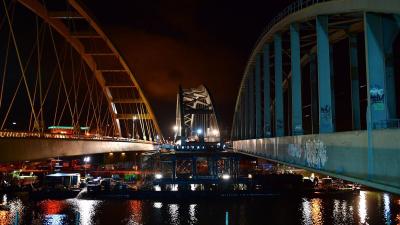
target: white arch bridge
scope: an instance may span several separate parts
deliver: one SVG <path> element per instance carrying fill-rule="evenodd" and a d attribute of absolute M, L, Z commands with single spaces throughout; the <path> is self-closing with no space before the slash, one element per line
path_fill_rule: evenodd
<path fill-rule="evenodd" d="M 79 1 L 73 0 L 48 1 L 36 0 L 1 0 L 0 13 L 0 144 L 0 161 L 29 160 L 60 156 L 67 156 L 118 151 L 154 150 L 157 143 L 163 139 L 161 132 L 151 107 L 142 90 L 140 84 L 133 71 L 96 21 Z"/>

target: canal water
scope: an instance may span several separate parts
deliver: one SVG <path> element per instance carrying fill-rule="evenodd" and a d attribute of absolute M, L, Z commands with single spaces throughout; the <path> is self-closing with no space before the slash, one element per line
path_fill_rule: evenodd
<path fill-rule="evenodd" d="M 142 224 L 157 225 L 189 225 L 193 224 L 216 225 L 260 225 L 264 224 L 273 225 L 286 225 L 295 224 L 306 225 L 313 224 L 317 225 L 328 224 L 340 225 L 359 224 L 368 224 L 372 225 L 385 224 L 400 224 L 400 197 L 378 192 L 362 191 L 354 196 L 311 198 L 303 197 L 293 198 L 285 197 L 267 198 L 208 200 L 197 200 L 181 202 L 168 202 L 144 200 L 82 200 L 78 199 L 30 201 L 3 195 L 3 202 L 10 206 L 8 210 L 0 209 L 0 225 L 7 224 L 16 224 L 17 219 L 19 224 L 91 224 L 112 225 L 127 224 L 138 225 Z"/>

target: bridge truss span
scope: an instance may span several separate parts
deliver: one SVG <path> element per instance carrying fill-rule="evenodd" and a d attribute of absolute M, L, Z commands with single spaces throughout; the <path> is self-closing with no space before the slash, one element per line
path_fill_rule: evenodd
<path fill-rule="evenodd" d="M 400 193 L 400 184 L 394 181 L 400 177 L 400 172 L 389 170 L 387 164 L 397 169 L 396 161 L 400 160 L 399 146 L 395 140 L 399 138 L 398 134 L 400 113 L 398 109 L 400 85 L 398 62 L 400 47 L 400 2 L 393 0 L 384 1 L 374 0 L 338 0 L 320 1 L 302 0 L 293 3 L 272 20 L 258 40 L 250 56 L 244 72 L 236 102 L 235 111 L 231 134 L 235 150 L 284 163 L 310 169 L 394 192 Z M 309 163 L 306 156 L 324 161 L 319 155 L 313 155 L 317 149 L 325 153 L 327 163 Z M 345 159 L 352 158 L 353 165 L 344 163 Z M 352 138 L 358 145 L 353 147 Z"/>

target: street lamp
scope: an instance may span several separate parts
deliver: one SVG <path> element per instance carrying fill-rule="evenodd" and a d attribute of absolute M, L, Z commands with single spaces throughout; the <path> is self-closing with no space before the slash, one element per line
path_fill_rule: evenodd
<path fill-rule="evenodd" d="M 83 162 L 84 160 L 84 165 L 85 179 L 87 175 L 86 172 L 87 167 L 86 169 L 87 165 L 86 167 L 87 163 L 89 163 L 91 159 L 90 156 L 86 156 L 86 158 L 85 156 Z"/>
<path fill-rule="evenodd" d="M 132 140 L 136 139 L 135 138 L 135 122 L 137 118 L 136 116 L 133 116 L 133 125 L 132 136 Z"/>

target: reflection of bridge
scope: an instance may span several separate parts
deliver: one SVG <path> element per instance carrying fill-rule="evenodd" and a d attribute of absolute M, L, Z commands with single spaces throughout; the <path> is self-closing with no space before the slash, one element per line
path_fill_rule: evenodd
<path fill-rule="evenodd" d="M 160 130 L 151 108 L 142 91 L 132 71 L 116 48 L 84 7 L 75 0 L 55 1 L 23 0 L 14 1 L 2 0 L 0 11 L 0 74 L 1 78 L 0 97 L 0 141 L 2 161 L 26 160 L 67 155 L 76 155 L 116 151 L 149 150 L 154 149 L 154 143 L 162 139 Z M 73 127 L 73 135 L 57 134 L 50 134 L 45 127 L 67 125 Z M 88 127 L 89 137 L 79 136 L 81 127 Z"/>
<path fill-rule="evenodd" d="M 400 194 L 400 133 L 399 129 L 398 92 L 399 81 L 394 57 L 398 57 L 400 42 L 398 35 L 400 28 L 400 2 L 395 0 L 381 1 L 376 0 L 320 1 L 297 1 L 282 12 L 267 28 L 257 43 L 251 55 L 244 73 L 236 105 L 232 131 L 235 150 L 287 164 L 312 170 Z"/>

